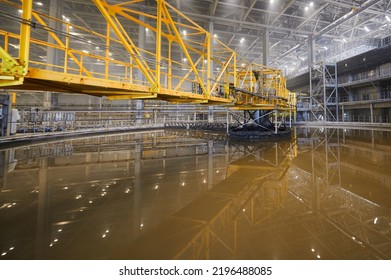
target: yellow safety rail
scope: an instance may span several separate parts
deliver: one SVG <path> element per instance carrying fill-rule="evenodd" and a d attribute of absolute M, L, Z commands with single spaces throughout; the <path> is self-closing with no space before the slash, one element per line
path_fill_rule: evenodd
<path fill-rule="evenodd" d="M 286 89 L 286 82 L 281 71 L 257 64 L 246 62 L 228 47 L 170 4 L 163 0 L 156 0 L 156 6 L 146 10 L 144 5 L 140 5 L 141 0 L 135 0 L 112 5 L 103 0 L 90 0 L 95 4 L 97 20 L 106 23 L 106 32 L 88 29 L 74 24 L 64 17 L 60 19 L 51 17 L 41 12 L 32 10 L 32 0 L 23 0 L 21 5 L 5 0 L 0 0 L 0 4 L 14 20 L 19 18 L 19 34 L 6 25 L 0 26 L 0 86 L 6 88 L 30 90 L 44 90 L 60 92 L 81 93 L 99 96 L 106 96 L 110 99 L 136 99 L 155 98 L 172 102 L 228 105 L 237 109 L 265 109 L 292 110 L 295 106 L 295 96 Z M 133 22 L 139 33 L 145 31 L 143 44 L 126 31 L 128 27 L 123 22 Z M 56 53 L 57 60 L 48 59 L 49 50 Z"/>

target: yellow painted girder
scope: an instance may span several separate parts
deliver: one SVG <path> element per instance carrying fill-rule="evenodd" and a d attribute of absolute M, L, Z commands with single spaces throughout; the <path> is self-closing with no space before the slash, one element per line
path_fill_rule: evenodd
<path fill-rule="evenodd" d="M 146 94 L 142 95 L 136 94 L 131 93 L 133 94 L 114 95 L 107 95 L 107 99 L 112 100 L 121 100 L 138 99 L 152 99 L 157 97 L 157 95 L 155 94 L 150 95 Z"/>
<path fill-rule="evenodd" d="M 146 86 L 116 81 L 108 80 L 92 77 L 87 77 L 74 74 L 66 74 L 61 72 L 57 72 L 43 69 L 30 68 L 29 72 L 26 78 L 41 80 L 46 80 L 53 83 L 58 82 L 69 84 L 84 86 L 92 86 L 97 87 L 101 90 L 110 88 L 116 90 L 123 90 L 139 92 L 151 92 L 150 87 Z"/>
<path fill-rule="evenodd" d="M 19 56 L 19 62 L 21 66 L 23 66 L 26 75 L 29 61 L 30 47 L 30 39 L 31 27 L 29 23 L 31 21 L 32 15 L 32 10 L 33 0 L 23 0 L 22 5 L 22 16 L 24 23 L 21 24 L 21 28 L 20 32 L 21 38 L 23 38 L 20 43 Z"/>

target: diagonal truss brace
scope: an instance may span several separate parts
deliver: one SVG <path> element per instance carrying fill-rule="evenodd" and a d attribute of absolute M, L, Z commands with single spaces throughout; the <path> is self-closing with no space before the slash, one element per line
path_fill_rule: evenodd
<path fill-rule="evenodd" d="M 110 7 L 105 1 L 99 0 L 92 0 L 101 13 L 118 37 L 127 51 L 130 53 L 133 59 L 146 78 L 148 82 L 152 85 L 152 91 L 157 93 L 158 87 L 155 81 L 155 77 L 151 73 L 150 69 L 146 62 L 140 59 L 141 55 L 138 51 L 135 45 L 129 37 L 124 31 L 124 29 L 118 20 L 113 18 L 109 11 L 110 11 Z M 108 5 L 108 10 L 107 8 Z"/>
<path fill-rule="evenodd" d="M 52 31 L 51 30 L 40 16 L 36 12 L 32 12 L 32 14 L 37 21 L 43 26 L 45 30 L 47 30 L 50 35 L 58 44 L 60 46 L 65 49 L 66 49 L 66 46 L 56 34 Z M 82 72 L 83 72 L 89 77 L 91 77 L 91 75 L 78 59 L 76 57 L 73 53 L 67 50 L 67 55 L 69 55 L 77 65 L 78 65 Z"/>
<path fill-rule="evenodd" d="M 206 89 L 203 81 L 200 76 L 192 59 L 187 49 L 185 44 L 182 39 L 178 30 L 169 12 L 167 7 L 163 4 L 163 12 L 168 20 L 170 24 L 181 47 L 186 57 L 189 62 L 190 66 L 194 73 L 204 93 L 206 92 Z"/>

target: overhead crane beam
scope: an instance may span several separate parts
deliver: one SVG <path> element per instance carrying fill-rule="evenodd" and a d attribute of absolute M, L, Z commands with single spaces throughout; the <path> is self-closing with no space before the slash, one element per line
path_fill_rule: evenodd
<path fill-rule="evenodd" d="M 149 13 L 142 9 L 141 0 L 130 1 L 112 5 L 104 0 L 91 0 L 107 23 L 107 32 L 87 29 L 61 19 L 56 19 L 42 13 L 32 10 L 32 0 L 22 1 L 23 7 L 5 0 L 0 0 L 1 4 L 15 10 L 22 8 L 22 18 L 14 20 L 20 24 L 20 34 L 14 34 L 6 25 L 0 26 L 0 41 L 4 41 L 4 47 L 0 45 L 0 86 L 5 88 L 27 90 L 44 90 L 105 96 L 110 99 L 135 99 L 154 98 L 177 103 L 196 103 L 212 105 L 223 105 L 240 110 L 256 109 L 269 110 L 295 110 L 294 95 L 287 90 L 282 71 L 258 64 L 247 62 L 226 45 L 213 36 L 192 20 L 164 0 L 156 0 L 156 12 Z M 126 21 L 142 26 L 152 33 L 156 39 L 154 48 L 141 48 L 135 43 L 134 34 L 127 33 Z M 53 65 L 49 65 L 40 58 L 42 50 L 53 48 L 64 55 Z M 10 40 L 19 42 L 20 49 L 18 58 L 12 56 L 10 50 Z M 47 23 L 50 19 L 56 21 L 64 27 L 60 30 L 49 28 Z M 141 72 L 145 80 L 137 80 L 132 76 L 135 71 Z M 218 73 L 210 68 L 213 64 L 219 66 Z M 47 43 L 48 35 L 54 39 L 54 43 Z M 228 90 L 238 86 L 241 90 Z M 254 71 L 261 73 L 257 79 Z M 178 50 L 184 55 L 184 59 L 178 54 Z M 187 34 L 183 36 L 182 31 L 187 29 Z"/>

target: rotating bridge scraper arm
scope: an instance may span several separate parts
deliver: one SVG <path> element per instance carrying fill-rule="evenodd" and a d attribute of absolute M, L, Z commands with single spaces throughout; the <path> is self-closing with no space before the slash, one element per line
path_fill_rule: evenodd
<path fill-rule="evenodd" d="M 130 1 L 120 4 L 109 4 L 110 1 L 90 0 L 95 5 L 97 17 L 106 24 L 106 30 L 101 29 L 79 16 L 91 29 L 76 25 L 75 21 L 64 18 L 57 19 L 44 13 L 32 9 L 33 0 L 26 0 L 20 5 L 4 0 L 0 0 L 5 15 L 17 15 L 20 8 L 23 12 L 20 17 L 8 16 L 0 28 L 0 41 L 4 41 L 4 47 L 0 47 L 0 86 L 6 89 L 37 90 L 87 94 L 97 96 L 105 96 L 109 99 L 158 99 L 176 103 L 191 103 L 227 106 L 237 110 L 279 110 L 286 111 L 295 109 L 293 94 L 286 89 L 286 83 L 281 71 L 258 64 L 246 62 L 222 42 L 214 37 L 191 19 L 164 0 L 155 1 L 156 8 L 145 6 L 149 3 L 142 1 Z M 129 26 L 139 25 L 138 31 L 146 30 L 156 38 L 155 42 L 136 43 L 139 37 L 138 32 L 128 33 Z M 56 52 L 60 58 L 50 63 L 44 58 L 50 50 Z M 19 46 L 19 54 L 15 57 L 14 45 Z M 19 25 L 19 33 L 15 32 L 15 23 Z M 213 66 L 218 66 L 219 72 L 212 71 Z M 181 30 L 188 30 L 186 35 L 180 34 Z M 184 58 L 177 54 L 179 49 Z M 51 26 L 61 26 L 57 29 Z M 152 53 L 151 48 L 157 50 Z"/>

